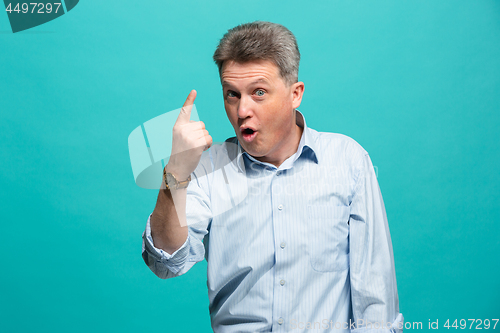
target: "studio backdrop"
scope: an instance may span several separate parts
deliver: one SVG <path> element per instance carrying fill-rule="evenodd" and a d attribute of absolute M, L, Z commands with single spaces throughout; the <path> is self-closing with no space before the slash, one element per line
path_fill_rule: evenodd
<path fill-rule="evenodd" d="M 141 256 L 142 233 L 156 202 L 157 190 L 137 186 L 129 154 L 128 135 L 149 120 L 181 107 L 190 90 L 197 89 L 196 111 L 217 143 L 235 135 L 224 110 L 218 71 L 211 58 L 220 38 L 228 29 L 242 23 L 261 20 L 283 24 L 296 35 L 302 57 L 299 78 L 306 86 L 300 109 L 312 129 L 349 135 L 370 153 L 384 198 L 393 244 L 401 312 L 405 316 L 406 330 L 425 331 L 436 321 L 438 330 L 451 332 L 477 329 L 499 331 L 493 320 L 500 318 L 500 230 L 499 173 L 500 153 L 500 1 L 494 0 L 367 0 L 234 2 L 224 1 L 63 1 L 56 16 L 47 1 L 31 4 L 4 0 L 6 11 L 0 14 L 0 243 L 2 270 L 0 277 L 0 332 L 210 332 L 205 261 L 198 263 L 184 276 L 162 281 L 147 268 Z"/>

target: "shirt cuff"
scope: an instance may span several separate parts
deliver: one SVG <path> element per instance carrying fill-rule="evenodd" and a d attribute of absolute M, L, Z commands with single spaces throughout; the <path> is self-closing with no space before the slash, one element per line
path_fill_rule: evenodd
<path fill-rule="evenodd" d="M 151 215 L 150 215 L 147 222 L 146 228 L 143 234 L 143 251 L 145 251 L 158 263 L 165 265 L 172 273 L 177 274 L 184 265 L 187 259 L 189 252 L 189 244 L 190 238 L 189 233 L 186 240 L 181 247 L 171 254 L 170 254 L 163 250 L 154 246 L 153 239 L 151 234 L 150 219 Z"/>
<path fill-rule="evenodd" d="M 351 329 L 351 333 L 402 333 L 404 326 L 404 318 L 402 314 L 403 313 L 399 313 L 393 323 L 369 322 L 362 322 L 359 318 L 358 322 L 362 323 L 363 327 L 355 329 Z"/>

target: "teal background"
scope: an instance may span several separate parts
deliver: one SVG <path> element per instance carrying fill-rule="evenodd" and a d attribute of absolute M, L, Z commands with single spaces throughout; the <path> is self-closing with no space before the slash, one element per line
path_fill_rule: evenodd
<path fill-rule="evenodd" d="M 157 192 L 135 186 L 128 154 L 127 137 L 134 128 L 160 114 L 180 107 L 191 88 L 199 91 L 195 106 L 216 142 L 233 135 L 233 130 L 225 116 L 217 70 L 210 57 L 224 31 L 238 24 L 259 19 L 282 23 L 295 33 L 302 55 L 299 78 L 306 83 L 302 110 L 309 126 L 317 130 L 343 133 L 354 138 L 369 152 L 377 171 L 388 214 L 394 249 L 401 311 L 409 322 L 439 321 L 441 329 L 446 319 L 500 318 L 499 164 L 500 86 L 500 1 L 494 0 L 345 0 L 311 2 L 147 1 L 81 1 L 70 13 L 36 28 L 12 35 L 6 13 L 0 14 L 0 195 L 1 217 L 0 332 L 210 332 L 205 261 L 180 278 L 160 281 L 146 266 L 141 259 L 141 236 L 149 213 L 154 209 Z"/>

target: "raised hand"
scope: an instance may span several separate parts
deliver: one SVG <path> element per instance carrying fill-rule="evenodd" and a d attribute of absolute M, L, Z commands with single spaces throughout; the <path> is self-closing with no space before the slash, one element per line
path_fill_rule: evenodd
<path fill-rule="evenodd" d="M 201 121 L 190 121 L 192 106 L 196 97 L 196 91 L 192 90 L 189 94 L 174 125 L 172 135 L 172 152 L 168 163 L 166 167 L 167 171 L 172 173 L 180 181 L 187 179 L 190 174 L 194 171 L 200 160 L 202 152 L 211 147 L 213 140 L 205 128 L 205 124 Z"/>

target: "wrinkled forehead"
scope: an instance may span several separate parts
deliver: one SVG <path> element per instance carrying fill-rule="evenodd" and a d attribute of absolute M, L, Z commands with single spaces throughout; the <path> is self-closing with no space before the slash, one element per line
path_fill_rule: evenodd
<path fill-rule="evenodd" d="M 224 62 L 221 68 L 220 78 L 223 86 L 247 83 L 245 84 L 255 83 L 274 84 L 277 80 L 284 81 L 280 74 L 279 68 L 271 60 L 259 60 L 243 62 L 238 62 L 233 60 L 229 60 Z"/>

